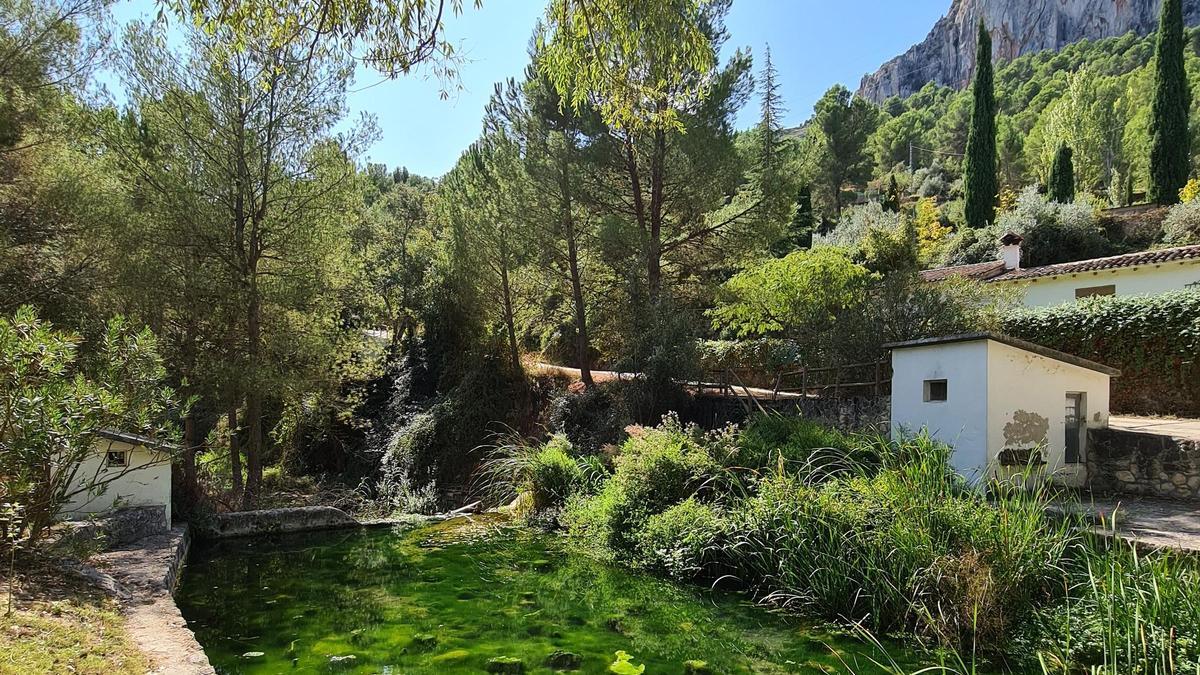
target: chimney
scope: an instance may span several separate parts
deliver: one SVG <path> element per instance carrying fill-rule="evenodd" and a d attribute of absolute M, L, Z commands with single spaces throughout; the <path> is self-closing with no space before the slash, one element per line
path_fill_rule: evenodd
<path fill-rule="evenodd" d="M 1021 269 L 1021 245 L 1023 238 L 1019 235 L 1010 231 L 1001 238 L 999 242 L 1000 246 L 999 251 L 1004 264 L 1005 270 L 1017 270 Z"/>

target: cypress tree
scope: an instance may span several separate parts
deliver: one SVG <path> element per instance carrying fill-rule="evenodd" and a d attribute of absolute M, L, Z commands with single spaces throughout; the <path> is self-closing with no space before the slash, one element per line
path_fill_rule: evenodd
<path fill-rule="evenodd" d="M 1182 4 L 1181 0 L 1163 0 L 1156 46 L 1155 87 L 1152 103 L 1149 201 L 1154 203 L 1169 204 L 1178 202 L 1180 189 L 1186 184 L 1189 172 L 1188 115 L 1191 99 L 1184 64 L 1184 42 Z"/>
<path fill-rule="evenodd" d="M 1061 142 L 1052 163 L 1047 187 L 1050 200 L 1059 203 L 1073 203 L 1075 196 L 1073 161 L 1073 153 L 1072 148 Z"/>
<path fill-rule="evenodd" d="M 968 226 L 976 228 L 990 224 L 994 220 L 998 192 L 995 107 L 992 58 L 992 43 L 990 35 L 981 19 L 979 23 L 976 53 L 976 67 L 973 83 L 973 106 L 965 156 L 964 176 L 965 198 L 965 215 Z"/>
<path fill-rule="evenodd" d="M 901 201 L 899 188 L 894 174 L 889 174 L 889 179 L 884 199 L 882 203 L 883 210 L 893 212 L 899 212 L 900 208 L 900 201 Z"/>

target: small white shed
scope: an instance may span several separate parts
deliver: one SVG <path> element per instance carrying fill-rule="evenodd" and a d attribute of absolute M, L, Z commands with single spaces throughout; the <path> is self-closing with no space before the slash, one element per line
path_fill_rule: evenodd
<path fill-rule="evenodd" d="M 1004 477 L 1025 467 L 1039 449 L 1046 474 L 1064 485 L 1081 486 L 1086 479 L 1087 429 L 1108 426 L 1110 378 L 1120 375 L 1118 370 L 1085 359 L 1006 336 L 990 333 L 971 333 L 890 344 L 893 370 L 891 409 L 892 437 L 927 429 L 931 436 L 954 447 L 952 462 L 957 470 L 973 480 L 996 476 Z"/>
<path fill-rule="evenodd" d="M 60 517 L 68 520 L 90 518 L 124 506 L 164 506 L 166 526 L 171 526 L 171 454 L 162 444 L 150 438 L 139 435 L 103 429 L 99 434 L 93 453 L 78 467 L 71 489 L 74 493 L 59 512 Z"/>

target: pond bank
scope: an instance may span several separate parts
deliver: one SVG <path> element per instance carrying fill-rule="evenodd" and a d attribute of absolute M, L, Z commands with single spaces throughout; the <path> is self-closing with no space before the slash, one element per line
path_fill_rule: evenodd
<path fill-rule="evenodd" d="M 210 675 L 215 673 L 202 648 L 187 625 L 174 601 L 173 594 L 191 542 L 187 528 L 174 528 L 168 532 L 143 538 L 135 542 L 95 555 L 88 562 L 113 581 L 113 587 L 120 601 L 128 632 L 139 648 L 154 663 L 152 672 L 157 675 Z"/>

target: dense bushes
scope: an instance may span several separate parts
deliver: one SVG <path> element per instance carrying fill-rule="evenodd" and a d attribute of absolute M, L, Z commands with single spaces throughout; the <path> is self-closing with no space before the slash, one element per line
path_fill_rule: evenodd
<path fill-rule="evenodd" d="M 710 493 L 721 467 L 715 457 L 721 455 L 722 439 L 679 424 L 676 418 L 667 417 L 661 427 L 645 429 L 625 442 L 615 460 L 615 472 L 595 496 L 572 500 L 568 505 L 564 520 L 572 534 L 604 554 L 631 560 L 636 558 L 639 534 L 649 518 L 707 489 Z"/>
<path fill-rule="evenodd" d="M 1022 266 L 1030 267 L 1113 255 L 1121 252 L 1106 237 L 1095 207 L 1085 202 L 1062 204 L 1049 201 L 1034 187 L 1028 187 L 1020 194 L 1013 209 L 1002 214 L 994 225 L 977 229 L 963 228 L 952 241 L 946 255 L 946 264 L 968 264 L 996 260 L 998 240 L 1010 230 L 1024 237 L 1022 248 Z"/>
<path fill-rule="evenodd" d="M 923 436 L 896 443 L 877 437 L 848 437 L 796 418 L 765 416 L 753 419 L 743 432 L 704 433 L 668 417 L 660 427 L 635 432 L 614 458 L 615 472 L 574 491 L 562 520 L 575 542 L 604 556 L 678 578 L 741 586 L 764 601 L 851 622 L 867 631 L 915 635 L 924 645 L 951 651 L 940 658 L 975 664 L 980 656 L 1008 660 L 1017 670 L 1042 668 L 1045 672 L 1150 673 L 1195 672 L 1200 647 L 1200 600 L 1193 591 L 1200 580 L 1200 562 L 1168 554 L 1142 555 L 1124 544 L 1112 545 L 1080 535 L 1075 522 L 1047 517 L 1048 493 L 995 484 L 985 493 L 965 483 L 949 466 L 950 449 Z M 556 471 L 528 474 L 531 480 L 561 484 L 583 464 L 557 439 L 529 456 L 552 456 Z M 812 470 L 822 464 L 837 470 Z M 530 485 L 529 490 L 558 490 Z"/>
<path fill-rule="evenodd" d="M 1169 210 L 1162 224 L 1164 243 L 1174 246 L 1200 244 L 1200 199 L 1195 199 L 1183 203 L 1174 205 Z"/>
<path fill-rule="evenodd" d="M 1200 365 L 1195 362 L 1200 349 L 1200 290 L 1184 290 L 1149 296 L 1103 296 L 1051 307 L 1021 310 L 1006 317 L 1003 329 L 1011 335 L 1122 369 L 1122 376 L 1113 380 L 1111 407 L 1114 412 L 1192 415 L 1200 413 Z"/>

